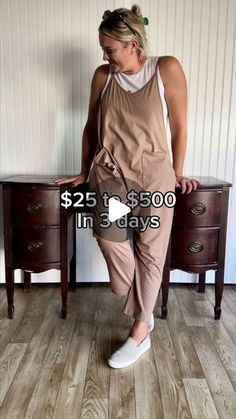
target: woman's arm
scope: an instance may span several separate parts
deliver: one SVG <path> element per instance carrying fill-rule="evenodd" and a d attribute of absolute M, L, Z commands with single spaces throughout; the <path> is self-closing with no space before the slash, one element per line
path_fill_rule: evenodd
<path fill-rule="evenodd" d="M 173 166 L 176 176 L 176 186 L 181 188 L 181 193 L 189 193 L 197 188 L 198 181 L 194 179 L 188 179 L 183 176 L 183 169 L 187 140 L 187 123 L 186 119 L 187 113 L 187 85 L 185 76 L 182 68 L 179 62 L 176 58 L 169 56 L 159 57 L 159 65 L 160 73 L 165 89 L 165 99 L 167 104 L 171 134 L 171 142 L 173 158 Z"/>
<path fill-rule="evenodd" d="M 101 93 L 105 85 L 107 78 L 109 69 L 109 65 L 104 64 L 98 67 L 95 72 L 92 80 L 89 107 L 88 116 L 86 124 L 83 131 L 82 142 L 81 170 L 81 172 L 77 175 L 71 176 L 55 180 L 55 183 L 59 184 L 68 183 L 72 183 L 73 186 L 76 186 L 81 183 L 85 182 L 89 174 L 90 169 L 93 161 L 97 146 L 98 141 L 97 120 L 97 116 L 98 112 Z"/>

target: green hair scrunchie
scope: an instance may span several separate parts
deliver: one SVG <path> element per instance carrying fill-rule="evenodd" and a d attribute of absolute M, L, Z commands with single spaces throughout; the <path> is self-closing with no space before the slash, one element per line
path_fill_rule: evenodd
<path fill-rule="evenodd" d="M 148 25 L 149 23 L 149 21 L 147 17 L 143 17 L 142 20 L 143 25 Z"/>

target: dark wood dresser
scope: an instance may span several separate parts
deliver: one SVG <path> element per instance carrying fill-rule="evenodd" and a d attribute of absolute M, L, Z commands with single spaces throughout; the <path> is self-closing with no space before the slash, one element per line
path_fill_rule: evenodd
<path fill-rule="evenodd" d="M 62 176 L 49 177 L 43 176 L 15 176 L 2 181 L 3 187 L 4 231 L 6 278 L 6 284 L 8 303 L 8 317 L 13 318 L 14 306 L 13 300 L 14 292 L 14 269 L 18 268 L 24 270 L 24 280 L 25 288 L 28 289 L 30 284 L 30 274 L 44 271 L 52 268 L 61 270 L 61 287 L 62 303 L 61 314 L 64 319 L 67 313 L 67 294 L 69 277 L 71 286 L 75 289 L 75 235 L 76 229 L 74 212 L 65 209 L 60 204 L 61 194 L 66 190 L 71 190 L 72 193 L 79 190 L 85 193 L 88 189 L 88 184 L 79 185 L 76 189 L 71 187 L 67 184 L 59 186 L 52 181 Z M 162 318 L 166 318 L 170 271 L 176 269 L 199 274 L 198 292 L 205 292 L 205 272 L 211 269 L 215 270 L 215 293 L 216 297 L 215 308 L 215 318 L 219 320 L 221 312 L 221 300 L 223 291 L 226 235 L 229 189 L 231 184 L 212 177 L 198 177 L 200 183 L 197 190 L 187 195 L 176 190 L 177 202 L 175 207 L 173 225 L 164 270 L 162 286 Z M 90 212 L 89 208 L 84 208 L 84 212 Z"/>
<path fill-rule="evenodd" d="M 57 185 L 52 181 L 60 176 L 15 176 L 2 180 L 3 190 L 4 241 L 5 255 L 6 285 L 8 304 L 8 317 L 13 319 L 14 309 L 14 269 L 22 269 L 24 272 L 24 284 L 26 291 L 30 286 L 30 274 L 42 272 L 51 269 L 57 269 L 61 271 L 61 294 L 62 300 L 61 315 L 64 319 L 67 314 L 67 302 L 68 280 L 70 276 L 71 285 L 74 287 L 75 283 L 75 216 L 60 205 L 60 195 L 66 188 L 68 191 L 68 185 Z"/>
<path fill-rule="evenodd" d="M 206 271 L 211 269 L 215 271 L 215 305 L 214 309 L 215 319 L 219 319 L 221 312 L 221 302 L 223 290 L 224 278 L 225 253 L 229 189 L 232 185 L 229 183 L 213 177 L 196 177 L 200 182 L 197 189 L 189 194 L 181 194 L 176 189 L 177 200 L 174 211 L 174 216 L 172 230 L 164 270 L 162 286 L 162 318 L 166 318 L 169 284 L 170 270 L 179 269 L 186 272 L 199 274 L 198 292 L 205 292 L 205 279 Z"/>

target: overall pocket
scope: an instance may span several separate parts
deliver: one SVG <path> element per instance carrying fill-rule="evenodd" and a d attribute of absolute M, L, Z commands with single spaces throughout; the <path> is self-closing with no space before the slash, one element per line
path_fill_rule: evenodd
<path fill-rule="evenodd" d="M 110 196 L 117 193 L 122 198 L 124 194 L 125 188 L 125 184 L 123 176 L 121 170 L 113 157 L 107 149 L 104 146 L 99 152 L 95 158 L 94 163 L 89 175 L 89 187 L 90 191 L 96 191 L 98 197 L 106 193 Z"/>
<path fill-rule="evenodd" d="M 126 189 L 124 179 L 121 170 L 112 155 L 104 146 L 95 157 L 93 166 L 90 172 L 89 179 L 89 190 L 95 192 L 97 201 L 96 206 L 92 208 L 93 220 L 93 227 L 94 235 L 109 240 L 118 241 L 126 240 L 127 236 L 126 230 L 118 228 L 115 223 L 109 225 L 108 221 L 109 211 L 108 198 L 117 195 L 122 202 L 125 202 L 126 194 Z M 107 228 L 103 228 L 100 224 L 105 222 Z"/>
<path fill-rule="evenodd" d="M 95 157 L 94 158 L 94 163 L 100 162 L 99 161 L 107 150 L 105 147 L 102 147 Z"/>
<path fill-rule="evenodd" d="M 155 152 L 151 152 L 143 149 L 142 158 L 142 173 L 143 187 L 145 190 L 154 189 L 168 189 L 173 188 L 173 184 L 175 184 L 175 173 L 171 163 L 169 154 L 165 152 L 159 151 Z"/>
<path fill-rule="evenodd" d="M 121 177 L 122 173 L 109 151 L 104 147 L 103 147 L 95 157 L 92 170 L 93 174 L 96 178 L 97 176 L 96 182 L 100 182 L 107 179 L 117 177 Z"/>

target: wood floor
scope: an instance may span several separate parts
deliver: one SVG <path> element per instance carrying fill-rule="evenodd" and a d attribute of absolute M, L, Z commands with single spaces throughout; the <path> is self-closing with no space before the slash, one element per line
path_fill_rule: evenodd
<path fill-rule="evenodd" d="M 106 362 L 108 356 L 127 338 L 132 320 L 121 312 L 125 297 L 116 297 L 107 285 L 98 285 L 92 284 L 77 288 L 76 292 L 69 292 L 69 312 L 66 320 L 60 319 L 60 289 L 56 286 L 33 286 L 30 293 L 26 293 L 17 286 L 15 290 L 15 315 L 12 321 L 6 317 L 7 310 L 5 288 L 0 289 L 0 419 L 76 419 L 116 419 L 176 419 L 220 419 L 236 419 L 236 286 L 225 286 L 223 297 L 221 319 L 217 321 L 213 319 L 214 293 L 214 286 L 207 286 L 205 294 L 197 293 L 195 285 L 172 285 L 169 296 L 167 321 L 160 319 L 160 297 L 155 307 L 155 329 L 151 334 L 152 348 L 132 366 L 121 370 L 111 369 Z"/>

